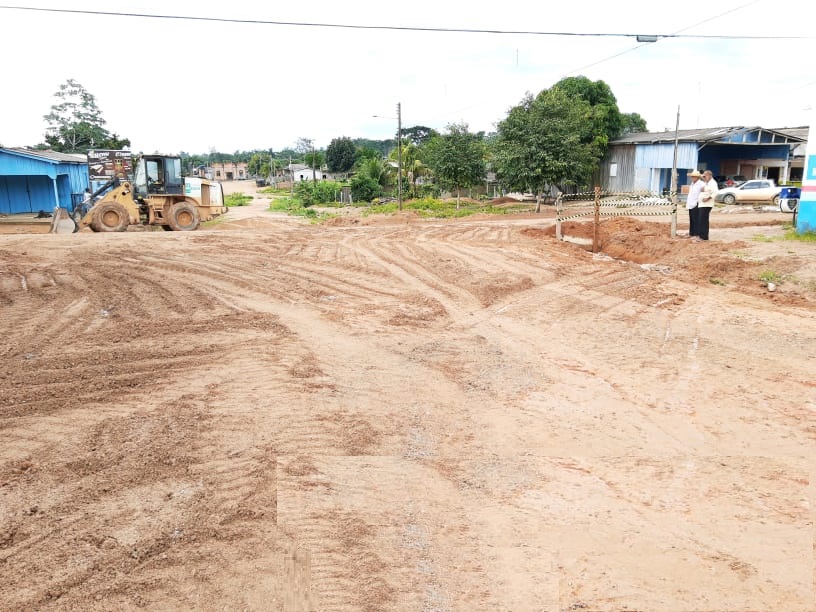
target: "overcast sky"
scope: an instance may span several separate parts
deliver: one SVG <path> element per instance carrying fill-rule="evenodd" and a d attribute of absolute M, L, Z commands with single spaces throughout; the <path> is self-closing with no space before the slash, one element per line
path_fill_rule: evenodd
<path fill-rule="evenodd" d="M 809 0 L 712 0 L 700 3 L 672 3 L 649 0 L 538 2 L 531 1 L 415 0 L 407 3 L 313 0 L 309 2 L 205 1 L 16 0 L 7 5 L 44 8 L 242 20 L 415 28 L 630 34 L 626 36 L 572 36 L 414 31 L 402 29 L 357 29 L 59 13 L 0 8 L 0 53 L 3 60 L 0 124 L 0 145 L 27 146 L 43 142 L 45 120 L 61 83 L 73 78 L 94 96 L 110 131 L 131 139 L 133 151 L 174 153 L 288 148 L 303 136 L 322 149 L 338 136 L 386 139 L 396 134 L 397 102 L 401 103 L 403 128 L 421 124 L 443 131 L 449 123 L 467 123 L 471 131 L 491 131 L 528 92 L 535 94 L 566 76 L 583 76 L 609 84 L 622 112 L 639 112 L 651 131 L 674 129 L 679 106 L 681 128 L 746 125 L 773 128 L 807 125 L 816 84 L 816 21 Z M 637 43 L 635 34 L 698 36 L 800 36 L 801 40 L 661 38 L 655 43 Z"/>

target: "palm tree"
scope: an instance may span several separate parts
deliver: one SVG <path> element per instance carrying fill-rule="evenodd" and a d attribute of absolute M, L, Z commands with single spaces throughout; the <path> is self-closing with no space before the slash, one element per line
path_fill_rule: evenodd
<path fill-rule="evenodd" d="M 377 181 L 382 187 L 387 187 L 393 184 L 390 175 L 391 167 L 385 160 L 377 158 L 366 158 L 361 164 L 359 168 L 359 172 L 368 176 Z"/>

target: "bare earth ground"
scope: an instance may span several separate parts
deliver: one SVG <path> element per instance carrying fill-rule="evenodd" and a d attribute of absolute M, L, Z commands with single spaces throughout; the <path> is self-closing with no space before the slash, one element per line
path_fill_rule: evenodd
<path fill-rule="evenodd" d="M 816 498 L 816 245 L 755 238 L 780 236 L 790 217 L 775 213 L 715 213 L 709 244 L 668 238 L 668 224 L 621 218 L 603 223 L 602 255 L 554 238 L 552 214 L 426 222 L 405 213 L 378 220 L 350 213 L 319 225 L 267 213 L 263 199 L 198 232 L 0 236 L 0 607 L 4 610 L 391 610 L 423 612 L 485 610 L 814 611 L 814 502 Z M 592 236 L 587 225 L 567 226 L 570 238 Z M 779 286 L 772 293 L 758 278 L 772 272 Z M 248 182 L 229 187 L 253 192 Z"/>

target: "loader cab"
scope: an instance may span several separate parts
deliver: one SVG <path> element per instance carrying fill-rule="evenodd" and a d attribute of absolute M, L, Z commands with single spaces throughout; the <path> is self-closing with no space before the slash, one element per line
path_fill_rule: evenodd
<path fill-rule="evenodd" d="M 151 195 L 180 195 L 184 193 L 184 182 L 181 170 L 181 159 L 177 157 L 171 157 L 151 155 L 146 155 L 139 160 L 136 171 L 135 184 L 137 194 L 142 197 L 147 197 Z"/>

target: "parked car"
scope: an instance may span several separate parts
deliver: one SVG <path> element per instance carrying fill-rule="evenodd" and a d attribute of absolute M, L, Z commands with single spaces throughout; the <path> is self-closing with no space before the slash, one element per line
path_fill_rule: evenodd
<path fill-rule="evenodd" d="M 735 187 L 727 187 L 719 191 L 715 199 L 716 202 L 721 202 L 726 204 L 743 203 L 760 203 L 764 202 L 771 203 L 778 207 L 781 187 L 776 185 L 774 181 L 770 179 L 756 179 L 747 181 Z"/>
<path fill-rule="evenodd" d="M 743 183 L 747 180 L 745 176 L 741 175 L 725 176 L 727 175 L 720 175 L 712 177 L 717 181 L 719 189 L 738 186 Z"/>

